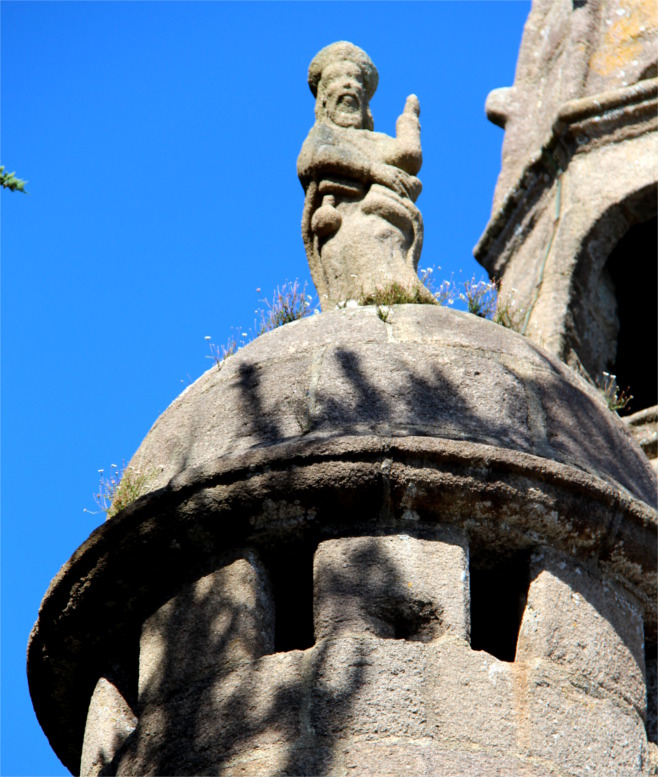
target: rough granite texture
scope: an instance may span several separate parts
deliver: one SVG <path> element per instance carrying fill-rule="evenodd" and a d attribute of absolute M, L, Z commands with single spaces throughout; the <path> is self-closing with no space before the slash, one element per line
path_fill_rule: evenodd
<path fill-rule="evenodd" d="M 655 474 L 645 454 L 655 449 L 655 408 L 621 421 L 586 379 L 615 359 L 625 333 L 622 293 L 605 261 L 629 230 L 655 217 L 656 141 L 655 5 L 647 0 L 535 0 L 525 31 L 514 88 L 490 94 L 486 112 L 507 131 L 492 220 L 477 249 L 479 261 L 502 278 L 510 322 L 532 339 L 466 314 L 426 305 L 330 310 L 339 301 L 366 296 L 392 280 L 413 289 L 423 223 L 416 205 L 421 157 L 418 100 L 409 96 L 392 138 L 375 132 L 369 106 L 379 75 L 366 53 L 344 41 L 321 50 L 308 70 L 317 116 L 297 162 L 306 197 L 302 229 L 311 271 L 326 312 L 264 335 L 194 383 L 158 419 L 130 463 L 148 478 L 146 493 L 93 532 L 52 581 L 30 639 L 27 672 L 36 713 L 53 747 L 72 772 L 91 775 L 220 775 L 224 777 L 394 776 L 453 777 L 649 777 L 658 774 L 656 738 L 657 528 Z"/>
<path fill-rule="evenodd" d="M 240 558 L 188 585 L 147 619 L 142 626 L 139 655 L 139 708 L 165 700 L 173 693 L 205 673 L 211 672 L 218 680 L 241 664 L 250 662 L 264 654 L 272 652 L 274 647 L 274 608 L 267 574 L 253 553 L 246 553 L 244 558 Z"/>
<path fill-rule="evenodd" d="M 629 777 L 649 774 L 649 754 L 642 718 L 630 707 L 603 693 L 592 694 L 569 677 L 541 663 L 533 665 L 504 663 L 483 652 L 471 651 L 466 642 L 449 636 L 425 644 L 411 641 L 348 636 L 320 641 L 311 649 L 264 657 L 217 683 L 208 677 L 188 688 L 167 705 L 146 707 L 135 735 L 118 760 L 118 774 L 329 775 L 364 774 L 401 774 L 407 770 L 426 775 L 461 774 L 565 775 L 612 774 Z"/>
<path fill-rule="evenodd" d="M 344 538 L 322 542 L 316 551 L 314 563 L 314 619 L 316 640 L 358 633 L 428 642 L 450 632 L 465 640 L 469 634 L 469 587 L 464 584 L 468 577 L 467 544 L 464 537 L 455 535 L 452 543 L 417 539 L 407 535 Z"/>
<path fill-rule="evenodd" d="M 520 178 L 535 153 L 545 144 L 562 107 L 567 102 L 626 87 L 657 76 L 658 9 L 653 0 L 617 0 L 605 2 L 580 2 L 576 0 L 533 0 L 531 12 L 526 22 L 513 86 L 497 89 L 488 96 L 486 110 L 490 120 L 505 128 L 501 170 L 493 205 L 494 212 L 501 207 L 505 198 Z"/>
<path fill-rule="evenodd" d="M 431 302 L 431 296 L 419 281 L 416 272 L 423 241 L 423 221 L 415 202 L 423 187 L 416 176 L 422 164 L 418 98 L 410 94 L 396 125 L 396 138 L 375 131 L 369 102 L 377 86 L 378 73 L 367 54 L 353 44 L 343 41 L 328 45 L 316 55 L 309 68 L 309 85 L 316 100 L 316 121 L 304 143 L 297 162 L 298 175 L 305 191 L 302 233 L 311 272 L 323 310 L 333 309 L 338 303 L 364 298 L 395 282 Z"/>
<path fill-rule="evenodd" d="M 196 381 L 159 417 L 130 463 L 135 468 L 159 473 L 148 483 L 150 491 L 162 487 L 182 472 L 201 467 L 227 455 L 234 456 L 253 449 L 295 439 L 329 441 L 339 435 L 357 436 L 375 434 L 387 438 L 417 435 L 437 439 L 479 443 L 545 458 L 578 468 L 626 490 L 652 505 L 656 502 L 655 478 L 650 466 L 618 417 L 609 411 L 599 393 L 553 357 L 520 335 L 466 313 L 425 305 L 392 306 L 385 323 L 373 307 L 336 310 L 295 322 L 262 336 Z"/>
<path fill-rule="evenodd" d="M 643 719 L 646 714 L 646 685 L 644 659 L 644 637 L 642 611 L 637 602 L 611 582 L 602 579 L 586 567 L 574 566 L 569 558 L 543 548 L 533 556 L 531 567 L 531 584 L 517 645 L 516 660 L 524 662 L 551 661 L 574 677 L 574 683 L 605 690 L 636 710 Z"/>
<path fill-rule="evenodd" d="M 132 463 L 160 472 L 149 493 L 97 529 L 52 582 L 31 639 L 28 671 L 35 709 L 56 750 L 74 772 L 79 769 L 83 741 L 102 740 L 107 724 L 92 715 L 85 735 L 88 703 L 107 664 L 124 663 L 126 697 L 141 695 L 136 731 L 104 756 L 104 774 L 393 774 L 406 762 L 421 774 L 557 774 L 594 774 L 649 775 L 651 750 L 645 734 L 641 632 L 656 640 L 656 513 L 652 507 L 654 470 L 626 428 L 582 378 L 516 333 L 464 313 L 426 306 L 395 306 L 384 323 L 373 308 L 338 310 L 297 322 L 263 336 L 186 390 L 155 424 Z M 504 661 L 469 645 L 470 556 L 500 564 L 511 552 L 536 553 L 516 661 Z M 315 640 L 281 650 L 270 636 L 285 612 L 289 631 L 315 617 Z M 310 576 L 295 578 L 305 563 Z M 280 584 L 290 578 L 283 600 Z"/>
<path fill-rule="evenodd" d="M 96 777 L 104 773 L 105 768 L 110 765 L 114 757 L 137 726 L 138 718 L 114 684 L 104 677 L 100 677 L 90 701 L 85 730 L 80 767 L 80 774 L 86 777 Z"/>
<path fill-rule="evenodd" d="M 658 473 L 658 405 L 644 409 L 624 418 L 626 424 L 633 437 L 645 453 Z"/>
<path fill-rule="evenodd" d="M 606 371 L 620 376 L 620 385 L 636 397 L 632 410 L 644 409 L 657 403 L 655 253 L 658 170 L 658 74 L 656 48 L 658 37 L 658 7 L 653 0 L 610 0 L 599 2 L 568 0 L 534 0 L 525 28 L 514 85 L 490 93 L 487 103 L 488 117 L 505 129 L 501 169 L 489 223 L 474 252 L 477 259 L 500 284 L 499 298 L 512 326 L 597 383 Z M 635 353 L 638 341 L 644 343 L 642 357 Z"/>

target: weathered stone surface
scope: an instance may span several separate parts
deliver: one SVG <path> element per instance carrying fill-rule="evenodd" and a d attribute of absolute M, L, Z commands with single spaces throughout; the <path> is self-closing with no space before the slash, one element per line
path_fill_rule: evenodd
<path fill-rule="evenodd" d="M 136 727 L 138 720 L 134 713 L 114 684 L 102 676 L 96 686 L 90 702 L 87 718 L 79 774 L 83 777 L 98 777 L 112 761 Z"/>
<path fill-rule="evenodd" d="M 565 678 L 557 682 L 547 674 L 535 669 L 532 678 L 532 686 L 517 685 L 520 712 L 527 717 L 523 743 L 529 761 L 553 763 L 569 775 L 612 774 L 628 777 L 651 775 L 651 758 L 643 722 L 638 714 L 624 710 L 611 698 L 598 698 Z"/>
<path fill-rule="evenodd" d="M 366 297 L 395 281 L 411 291 L 416 290 L 427 299 L 431 297 L 418 281 L 416 270 L 422 247 L 423 224 L 420 212 L 414 203 L 423 187 L 416 176 L 422 164 L 418 100 L 414 94 L 408 97 L 403 112 L 396 122 L 396 138 L 375 132 L 369 102 L 377 86 L 378 73 L 367 54 L 353 44 L 342 41 L 323 48 L 309 66 L 309 85 L 316 100 L 316 122 L 303 145 L 297 164 L 298 173 L 306 194 L 302 226 L 302 233 L 312 276 L 324 310 L 334 308 L 338 302 Z"/>
<path fill-rule="evenodd" d="M 658 657 L 655 643 L 645 644 L 646 686 L 647 684 L 647 705 L 646 724 L 647 736 L 649 740 L 653 745 L 653 756 L 656 762 L 656 766 L 658 769 Z"/>
<path fill-rule="evenodd" d="M 505 128 L 502 168 L 494 200 L 494 212 L 501 206 L 505 197 L 517 182 L 535 154 L 546 142 L 562 106 L 569 101 L 628 86 L 656 76 L 656 42 L 658 38 L 658 17 L 654 0 L 621 0 L 617 2 L 574 2 L 570 0 L 535 0 L 525 26 L 513 86 L 495 90 L 487 99 L 487 114 L 493 122 Z"/>
<path fill-rule="evenodd" d="M 599 384 L 604 372 L 612 373 L 634 398 L 630 409 L 640 410 L 656 404 L 658 397 L 656 354 L 656 186 L 658 182 L 658 84 L 655 47 L 658 36 L 658 14 L 653 0 L 586 2 L 539 0 L 534 3 L 526 25 L 514 86 L 493 91 L 486 105 L 489 117 L 505 128 L 502 165 L 490 221 L 475 250 L 476 259 L 500 282 L 499 309 L 506 310 L 511 325 Z M 635 349 L 642 342 L 642 357 Z"/>
<path fill-rule="evenodd" d="M 166 774 L 188 775 L 220 773 L 223 767 L 239 760 L 249 762 L 263 753 L 270 754 L 265 772 L 284 767 L 290 755 L 290 748 L 303 736 L 308 725 L 304 717 L 309 656 L 299 651 L 265 656 L 251 663 L 242 664 L 228 674 L 206 673 L 193 678 L 184 686 L 179 687 L 175 699 L 147 704 L 140 714 L 139 726 L 136 735 L 120 758 L 117 775 Z"/>
<path fill-rule="evenodd" d="M 222 677 L 242 663 L 251 661 L 274 649 L 274 607 L 267 574 L 253 553 L 245 552 L 243 558 L 231 559 L 215 571 L 188 585 L 147 619 L 142 628 L 139 659 L 139 703 L 141 708 L 153 701 L 161 701 L 182 686 L 206 674 Z"/>
<path fill-rule="evenodd" d="M 153 491 L 100 527 L 59 574 L 48 593 L 30 645 L 29 673 L 35 708 L 57 751 L 77 769 L 88 703 L 111 645 L 137 645 L 139 626 L 165 601 L 189 584 L 191 569 L 211 574 L 215 560 L 232 548 L 252 547 L 269 553 L 280 542 L 300 541 L 308 548 L 330 538 L 409 533 L 418 538 L 440 537 L 438 527 L 468 532 L 469 541 L 493 555 L 549 545 L 599 565 L 603 575 L 623 580 L 640 598 L 652 640 L 656 633 L 655 593 L 656 513 L 636 497 L 653 499 L 653 470 L 622 424 L 592 389 L 557 360 L 518 335 L 464 313 L 425 306 L 395 306 L 385 324 L 371 307 L 334 311 L 289 325 L 262 337 L 191 386 L 155 424 L 137 455 L 155 468 L 165 465 Z M 225 670 L 207 672 L 207 682 Z"/>
<path fill-rule="evenodd" d="M 656 542 L 656 481 L 642 450 L 644 417 L 625 426 L 586 382 L 529 341 L 471 316 L 418 306 L 396 306 L 382 320 L 375 309 L 333 311 L 264 336 L 190 387 L 154 425 L 132 465 L 157 474 L 147 494 L 95 531 L 52 582 L 31 637 L 28 671 L 35 709 L 56 751 L 70 768 L 96 775 L 366 775 L 648 777 L 657 773 L 655 738 Z M 514 288 L 526 309 L 519 327 L 571 365 L 590 374 L 623 350 L 624 323 L 619 282 L 604 260 L 628 227 L 655 216 L 656 153 L 652 143 L 658 82 L 646 55 L 656 27 L 645 3 L 535 0 L 514 87 L 490 95 L 488 115 L 508 129 L 499 192 L 518 174 L 480 245 L 486 267 L 506 272 L 502 294 Z M 378 74 L 365 52 L 344 42 L 320 51 L 308 71 L 318 119 L 300 153 L 299 172 L 306 194 L 303 231 L 311 268 L 325 307 L 393 280 L 413 286 L 423 227 L 415 203 L 421 159 L 417 100 L 410 96 L 393 138 L 374 133 L 368 105 Z M 498 616 L 524 601 L 528 557 L 531 581 L 514 661 L 509 660 L 513 653 L 479 637 L 482 624 L 516 639 L 518 620 Z M 486 620 L 479 596 L 489 571 L 520 584 L 505 588 Z M 129 706 L 104 675 L 112 667 L 139 715 L 137 726 Z M 473 551 L 473 641 L 469 644 L 469 550 Z"/>
<path fill-rule="evenodd" d="M 356 769 L 365 775 L 398 774 L 409 769 L 421 775 L 547 775 L 619 774 L 630 777 L 649 774 L 649 753 L 641 718 L 629 705 L 620 706 L 604 689 L 598 696 L 573 683 L 571 677 L 554 664 L 504 663 L 483 652 L 473 652 L 465 641 L 448 635 L 429 643 L 367 637 L 346 637 L 321 640 L 311 649 L 267 656 L 241 666 L 224 679 L 208 675 L 184 689 L 166 705 L 148 705 L 142 713 L 138 730 L 121 756 L 118 775 L 157 774 L 286 775 L 345 775 Z"/>
<path fill-rule="evenodd" d="M 468 553 L 466 540 L 455 533 L 451 542 L 437 539 L 419 539 L 406 535 L 360 537 L 331 540 L 320 543 L 314 561 L 314 616 L 316 640 L 347 634 L 368 634 L 390 639 L 405 639 L 428 642 L 449 632 L 468 640 L 469 628 L 469 605 L 467 559 Z"/>
<path fill-rule="evenodd" d="M 637 412 L 623 419 L 636 442 L 638 443 L 651 462 L 654 469 L 658 471 L 658 405 Z"/>
<path fill-rule="evenodd" d="M 595 696 L 601 687 L 635 708 L 643 718 L 646 713 L 646 695 L 643 647 L 644 641 L 642 614 L 638 603 L 618 586 L 604 580 L 571 558 L 543 548 L 533 556 L 531 567 L 531 583 L 517 646 L 517 661 L 533 664 L 537 661 L 552 661 L 572 677 L 573 685 L 592 684 Z"/>
<path fill-rule="evenodd" d="M 221 370 L 213 368 L 192 385 L 158 419 L 132 460 L 133 465 L 160 473 L 148 484 L 152 490 L 165 485 L 180 472 L 214 461 L 217 457 L 297 438 L 305 440 L 330 439 L 339 434 L 397 437 L 411 434 L 467 442 L 479 442 L 568 464 L 624 487 L 651 504 L 656 500 L 655 479 L 649 464 L 632 443 L 622 422 L 608 410 L 600 395 L 558 361 L 517 334 L 466 313 L 422 305 L 393 306 L 385 324 L 371 307 L 333 311 L 289 324 L 256 340 L 225 362 Z"/>

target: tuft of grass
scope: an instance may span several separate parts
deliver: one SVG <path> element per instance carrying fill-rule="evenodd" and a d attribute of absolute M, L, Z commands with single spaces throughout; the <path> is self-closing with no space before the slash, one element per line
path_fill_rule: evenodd
<path fill-rule="evenodd" d="M 462 285 L 464 290 L 459 293 L 459 298 L 466 303 L 468 312 L 479 317 L 491 320 L 493 319 L 497 308 L 498 289 L 499 287 L 497 281 L 475 280 L 475 275 L 469 280 L 465 281 Z"/>
<path fill-rule="evenodd" d="M 142 470 L 126 465 L 124 460 L 120 468 L 115 464 L 111 465 L 110 473 L 107 477 L 103 469 L 98 470 L 100 477 L 98 491 L 93 497 L 100 511 L 105 512 L 108 519 L 113 517 L 125 508 L 147 492 L 148 485 L 157 475 L 157 469 Z M 84 510 L 94 515 L 98 512 Z"/>
<path fill-rule="evenodd" d="M 385 323 L 388 321 L 389 314 L 390 312 L 390 308 L 386 306 L 376 306 L 376 312 L 378 317 Z"/>
<path fill-rule="evenodd" d="M 515 299 L 515 289 L 512 289 L 510 294 L 503 296 L 499 294 L 497 301 L 496 309 L 492 319 L 496 323 L 512 330 L 523 334 L 526 315 L 524 309 L 519 306 Z M 497 284 L 499 291 L 499 281 Z"/>
<path fill-rule="evenodd" d="M 213 342 L 209 335 L 204 338 L 208 343 L 210 353 L 206 357 L 212 359 L 220 370 L 224 362 L 246 344 L 248 336 L 248 332 L 240 332 L 240 337 L 236 336 L 232 328 L 231 334 L 225 344 L 218 345 Z"/>
<path fill-rule="evenodd" d="M 389 307 L 393 305 L 404 304 L 436 304 L 436 300 L 432 293 L 424 286 L 420 284 L 411 288 L 406 287 L 396 281 L 394 281 L 386 286 L 381 288 L 377 288 L 372 292 L 368 294 L 364 294 L 358 299 L 358 304 L 363 306 L 368 305 L 374 305 L 378 307 Z"/>
<path fill-rule="evenodd" d="M 609 409 L 614 412 L 626 409 L 633 398 L 628 387 L 622 390 L 618 387 L 616 376 L 607 372 L 602 372 L 596 383 L 597 387 L 605 399 Z"/>
<path fill-rule="evenodd" d="M 266 298 L 262 301 L 266 307 L 261 310 L 261 320 L 258 331 L 257 336 L 291 322 L 311 315 L 314 311 L 311 302 L 312 296 L 306 292 L 306 283 L 300 290 L 298 279 L 291 283 L 285 282 L 281 287 L 277 287 L 273 294 L 271 302 Z"/>
<path fill-rule="evenodd" d="M 260 301 L 264 307 L 256 310 L 256 315 L 260 315 L 260 324 L 254 323 L 254 328 L 248 332 L 238 329 L 239 335 L 232 328 L 230 336 L 225 344 L 218 345 L 213 342 L 211 336 L 205 336 L 211 353 L 206 356 L 212 359 L 220 370 L 225 361 L 256 337 L 285 324 L 311 315 L 318 312 L 317 306 L 312 305 L 312 295 L 308 293 L 306 283 L 300 288 L 299 283 L 296 279 L 293 283 L 286 282 L 274 290 L 271 303 L 267 298 Z M 261 289 L 256 289 L 259 294 Z"/>

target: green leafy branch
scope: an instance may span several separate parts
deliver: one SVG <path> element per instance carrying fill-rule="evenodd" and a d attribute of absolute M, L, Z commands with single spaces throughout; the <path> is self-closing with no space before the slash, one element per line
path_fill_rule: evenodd
<path fill-rule="evenodd" d="M 28 182 L 17 178 L 16 179 L 15 172 L 5 173 L 5 167 L 0 164 L 0 183 L 2 187 L 10 190 L 11 191 L 19 191 L 27 194 L 25 187 Z"/>

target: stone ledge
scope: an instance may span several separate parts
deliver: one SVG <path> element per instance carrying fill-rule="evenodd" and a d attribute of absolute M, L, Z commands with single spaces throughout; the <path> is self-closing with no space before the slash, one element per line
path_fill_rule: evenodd
<path fill-rule="evenodd" d="M 619 139 L 610 129 L 628 128 L 637 123 L 643 125 L 639 131 L 643 133 L 647 131 L 646 122 L 650 123 L 649 130 L 656 130 L 656 111 L 658 107 L 658 78 L 653 78 L 622 88 L 570 101 L 563 105 L 549 135 L 539 150 L 527 162 L 517 182 L 507 193 L 500 207 L 491 217 L 473 252 L 476 259 L 489 272 L 501 276 L 504 270 L 503 266 L 494 266 L 496 256 L 499 252 L 490 253 L 493 246 L 505 229 L 517 221 L 518 215 L 528 211 L 521 205 L 530 198 L 539 199 L 543 193 L 551 189 L 556 178 L 557 161 L 549 162 L 556 154 L 564 171 L 571 156 L 587 149 L 587 144 L 579 143 L 579 136 L 593 130 L 600 131 L 600 125 L 605 125 L 607 136 L 598 139 L 598 145 L 614 142 Z"/>

